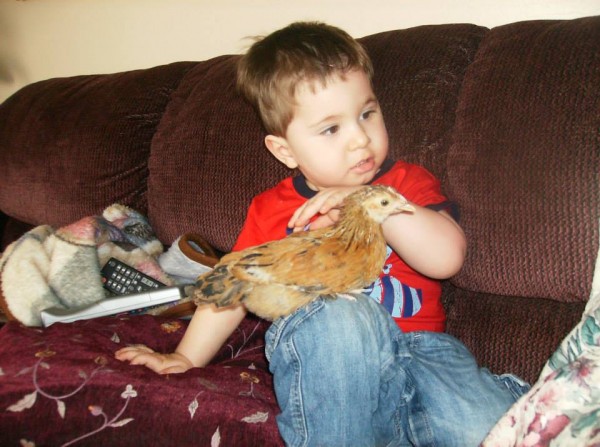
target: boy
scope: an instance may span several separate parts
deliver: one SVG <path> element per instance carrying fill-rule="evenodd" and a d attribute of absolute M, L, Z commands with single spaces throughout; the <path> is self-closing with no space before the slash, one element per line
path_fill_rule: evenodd
<path fill-rule="evenodd" d="M 338 217 L 337 209 L 347 195 L 370 182 L 392 185 L 415 206 L 416 212 L 391 216 L 383 225 L 389 255 L 381 278 L 373 285 L 370 296 L 353 302 L 346 300 L 319 300 L 272 324 L 266 335 L 266 350 L 281 412 L 276 422 L 287 445 L 373 446 L 386 445 L 425 445 L 462 446 L 476 445 L 519 394 L 519 384 L 510 377 L 498 377 L 478 368 L 465 346 L 443 332 L 445 316 L 440 301 L 440 279 L 450 277 L 461 268 L 467 248 L 463 232 L 447 211 L 451 209 L 434 176 L 418 166 L 388 160 L 388 138 L 381 110 L 371 86 L 372 68 L 368 55 L 356 41 L 340 29 L 320 23 L 295 23 L 256 42 L 241 60 L 238 69 L 238 87 L 257 109 L 268 133 L 264 142 L 269 151 L 289 168 L 297 168 L 302 174 L 284 181 L 253 199 L 234 251 L 286 236 L 288 232 L 331 225 Z M 243 305 L 221 310 L 206 306 L 198 307 L 175 354 L 159 354 L 144 346 L 127 347 L 115 353 L 118 359 L 144 365 L 161 374 L 180 372 L 206 365 L 245 316 Z"/>

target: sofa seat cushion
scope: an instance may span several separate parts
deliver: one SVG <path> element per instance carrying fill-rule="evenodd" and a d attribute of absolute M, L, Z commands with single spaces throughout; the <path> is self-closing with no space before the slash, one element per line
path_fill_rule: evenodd
<path fill-rule="evenodd" d="M 485 366 L 495 373 L 514 373 L 530 383 L 535 383 L 544 364 L 565 335 L 576 325 L 581 316 L 585 303 L 567 303 L 541 298 L 524 298 L 474 292 L 447 286 L 446 303 L 448 308 L 447 317 L 447 332 L 461 340 L 472 352 L 481 366 Z"/>
<path fill-rule="evenodd" d="M 278 410 L 263 350 L 264 338 L 267 323 L 252 317 L 247 318 L 219 352 L 211 365 L 181 374 L 160 376 L 141 366 L 132 366 L 113 359 L 114 351 L 130 343 L 144 343 L 159 351 L 173 351 L 186 328 L 186 321 L 146 316 L 120 316 L 53 325 L 45 329 L 27 328 L 11 322 L 0 329 L 0 387 L 4 391 L 0 397 L 0 445 L 19 445 L 22 439 L 40 445 L 58 445 L 83 438 L 86 446 L 177 445 L 212 445 L 245 445 L 282 446 L 275 420 Z"/>

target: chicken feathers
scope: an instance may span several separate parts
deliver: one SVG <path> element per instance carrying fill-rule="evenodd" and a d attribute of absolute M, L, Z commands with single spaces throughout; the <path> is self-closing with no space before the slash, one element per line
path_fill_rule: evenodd
<path fill-rule="evenodd" d="M 339 220 L 333 226 L 311 231 L 297 232 L 283 239 L 273 241 L 224 256 L 212 271 L 199 277 L 193 289 L 192 295 L 197 305 L 212 303 L 219 307 L 243 303 L 250 312 L 271 321 L 291 313 L 321 296 L 334 298 L 338 296 L 359 293 L 379 276 L 385 262 L 386 246 L 381 225 L 390 215 L 406 211 L 414 211 L 414 207 L 391 187 L 379 185 L 363 187 L 347 197 L 344 201 Z"/>

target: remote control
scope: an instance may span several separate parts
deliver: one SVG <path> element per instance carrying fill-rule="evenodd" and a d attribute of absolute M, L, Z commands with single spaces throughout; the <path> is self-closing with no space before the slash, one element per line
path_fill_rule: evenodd
<path fill-rule="evenodd" d="M 75 309 L 50 308 L 42 311 L 41 316 L 44 327 L 47 327 L 56 322 L 68 323 L 78 320 L 88 319 L 131 311 L 136 309 L 149 307 L 176 301 L 182 298 L 183 294 L 179 287 L 166 287 L 158 289 L 130 295 L 122 295 L 106 298 L 90 305 Z"/>
<path fill-rule="evenodd" d="M 101 271 L 103 286 L 112 293 L 119 295 L 138 293 L 149 290 L 153 290 L 162 287 L 166 287 L 166 285 L 145 274 L 115 258 L 110 258 Z"/>

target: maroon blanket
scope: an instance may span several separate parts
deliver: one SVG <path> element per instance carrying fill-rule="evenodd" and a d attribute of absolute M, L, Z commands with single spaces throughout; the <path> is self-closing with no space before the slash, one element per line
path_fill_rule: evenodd
<path fill-rule="evenodd" d="M 131 343 L 143 343 L 160 351 L 173 351 L 183 334 L 188 322 L 145 315 L 109 317 L 66 324 L 56 324 L 46 329 L 25 327 L 15 322 L 7 323 L 0 332 L 0 445 L 56 446 L 60 445 L 113 446 L 145 445 L 278 446 L 283 444 L 279 436 L 275 418 L 279 410 L 272 389 L 272 382 L 264 352 L 264 333 L 269 324 L 254 317 L 247 317 L 208 367 L 193 369 L 183 374 L 160 376 L 143 367 L 130 365 L 114 360 L 113 353 L 119 348 Z"/>

